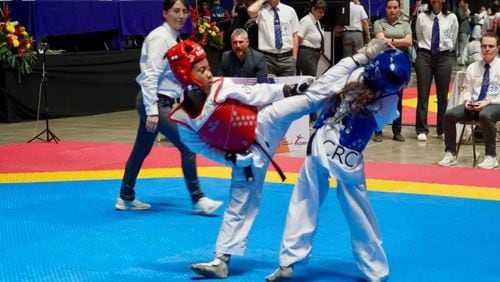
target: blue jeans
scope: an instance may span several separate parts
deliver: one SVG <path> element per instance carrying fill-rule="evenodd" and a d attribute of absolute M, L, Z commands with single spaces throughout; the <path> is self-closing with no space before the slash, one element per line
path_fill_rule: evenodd
<path fill-rule="evenodd" d="M 153 133 L 147 131 L 145 126 L 147 117 L 142 97 L 142 93 L 139 93 L 137 100 L 136 108 L 140 117 L 140 121 L 134 146 L 126 164 L 120 192 L 120 197 L 125 200 L 135 200 L 135 191 L 134 189 L 139 171 L 145 159 L 149 154 L 156 139 L 158 132 L 162 133 L 170 142 L 174 144 L 181 154 L 181 164 L 184 177 L 187 186 L 193 203 L 204 196 L 200 186 L 197 174 L 196 161 L 196 155 L 188 149 L 188 147 L 181 142 L 177 128 L 177 124 L 168 119 L 168 115 L 171 111 L 174 100 L 165 96 L 160 96 L 158 101 L 159 117 L 159 121 L 157 131 Z"/>

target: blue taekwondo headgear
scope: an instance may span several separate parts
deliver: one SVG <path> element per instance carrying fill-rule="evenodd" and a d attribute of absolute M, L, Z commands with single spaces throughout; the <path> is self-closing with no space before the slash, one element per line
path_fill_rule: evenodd
<path fill-rule="evenodd" d="M 366 64 L 363 74 L 364 81 L 375 93 L 377 99 L 390 95 L 399 93 L 402 88 L 407 85 L 410 79 L 411 71 L 411 63 L 409 57 L 405 53 L 398 49 L 389 49 L 384 51 L 375 57 Z"/>

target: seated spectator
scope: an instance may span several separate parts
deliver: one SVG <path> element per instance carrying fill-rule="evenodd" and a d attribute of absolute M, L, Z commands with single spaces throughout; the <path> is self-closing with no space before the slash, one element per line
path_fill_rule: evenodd
<path fill-rule="evenodd" d="M 239 28 L 234 30 L 231 36 L 231 50 L 225 51 L 222 55 L 220 66 L 219 75 L 226 77 L 256 77 L 258 82 L 267 81 L 267 65 L 263 54 L 249 47 L 248 33 L 243 29 Z"/>
<path fill-rule="evenodd" d="M 456 128 L 455 124 L 459 121 L 470 120 L 479 120 L 483 135 L 485 146 L 485 155 L 484 160 L 477 166 L 486 169 L 491 169 L 499 166 L 496 157 L 496 134 L 495 123 L 500 120 L 500 98 L 498 87 L 500 80 L 498 73 L 500 73 L 500 59 L 497 58 L 498 50 L 498 41 L 496 36 L 491 33 L 486 33 L 481 40 L 481 51 L 484 59 L 468 66 L 462 94 L 464 103 L 447 110 L 444 117 L 445 153 L 444 158 L 437 163 L 442 166 L 452 166 L 457 164 L 456 147 Z"/>

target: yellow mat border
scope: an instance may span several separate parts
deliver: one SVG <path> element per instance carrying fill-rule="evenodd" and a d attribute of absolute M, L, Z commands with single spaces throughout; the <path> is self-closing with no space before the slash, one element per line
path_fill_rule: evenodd
<path fill-rule="evenodd" d="M 439 196 L 500 201 L 500 189 L 476 186 L 456 185 L 390 180 L 372 179 L 368 179 L 367 184 L 369 191 L 410 194 Z M 123 170 L 97 170 L 94 171 L 43 172 L 17 173 L 0 173 L 0 184 L 15 183 L 27 183 L 50 182 L 102 180 L 112 180 L 121 179 L 123 175 Z M 155 169 L 142 169 L 139 175 L 139 178 L 183 177 L 181 168 L 157 168 Z M 198 173 L 200 177 L 206 177 L 230 179 L 230 169 L 225 167 L 198 167 Z M 266 182 L 278 183 L 282 183 L 277 173 L 271 171 L 266 178 Z M 283 183 L 294 184 L 297 179 L 298 173 L 286 172 L 287 180 Z M 336 187 L 336 181 L 333 179 L 330 183 L 332 187 Z"/>

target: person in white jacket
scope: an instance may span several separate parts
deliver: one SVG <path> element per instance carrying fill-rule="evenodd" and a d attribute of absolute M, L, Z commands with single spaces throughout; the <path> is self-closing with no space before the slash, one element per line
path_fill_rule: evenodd
<path fill-rule="evenodd" d="M 229 272 L 228 267 L 229 260 L 232 255 L 243 255 L 246 250 L 248 235 L 259 208 L 265 176 L 276 149 L 291 123 L 303 115 L 315 111 L 321 107 L 327 97 L 340 90 L 352 71 L 360 64 L 366 64 L 368 60 L 386 48 L 382 41 L 377 41 L 365 47 L 362 53 L 344 59 L 310 86 L 308 92 L 303 92 L 308 86 L 308 81 L 295 85 L 259 84 L 252 86 L 238 85 L 221 77 L 214 78 L 202 47 L 193 41 L 183 41 L 169 50 L 167 56 L 173 72 L 180 83 L 185 86 L 184 99 L 172 112 L 169 117 L 173 121 L 179 123 L 179 133 L 186 145 L 192 150 L 222 164 L 233 167 L 232 172 L 230 198 L 217 239 L 214 260 L 210 262 L 193 264 L 191 267 L 194 272 L 203 276 L 215 278 L 226 278 Z"/>

